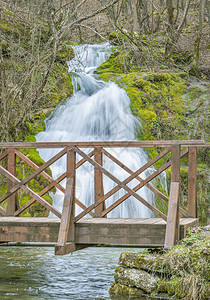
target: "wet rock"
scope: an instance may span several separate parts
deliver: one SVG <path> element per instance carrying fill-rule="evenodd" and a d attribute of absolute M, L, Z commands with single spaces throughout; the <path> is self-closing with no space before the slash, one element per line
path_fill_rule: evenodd
<path fill-rule="evenodd" d="M 157 257 L 150 255 L 143 254 L 139 254 L 133 253 L 123 252 L 120 256 L 119 261 L 119 265 L 121 265 L 129 268 L 133 268 L 146 270 L 150 270 L 152 265 L 152 263 Z"/>
<path fill-rule="evenodd" d="M 115 276 L 114 276 L 116 283 L 118 283 L 129 286 L 130 287 L 135 287 L 140 289 L 148 293 L 150 293 L 156 289 L 159 278 L 156 275 L 155 277 L 143 270 L 132 269 L 128 268 L 121 267 L 117 267 L 115 272 Z"/>
<path fill-rule="evenodd" d="M 140 296 L 145 293 L 141 290 L 137 288 L 131 287 L 118 283 L 115 283 L 114 281 L 110 287 L 109 292 L 111 296 L 126 296 L 130 297 L 127 299 L 135 298 Z"/>

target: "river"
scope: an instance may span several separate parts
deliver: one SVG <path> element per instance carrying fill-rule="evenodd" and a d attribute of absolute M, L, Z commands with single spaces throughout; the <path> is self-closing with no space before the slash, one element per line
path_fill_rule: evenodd
<path fill-rule="evenodd" d="M 108 289 L 111 284 L 114 280 L 114 273 L 121 252 L 129 250 L 135 252 L 140 249 L 117 248 L 97 247 L 88 248 L 63 256 L 54 256 L 54 248 L 48 247 L 12 247 L 6 247 L 0 246 L 0 299 L 13 300 L 32 300 L 53 299 L 51 300 L 62 299 L 77 300 L 110 299 Z M 124 300 L 124 298 L 117 299 Z"/>

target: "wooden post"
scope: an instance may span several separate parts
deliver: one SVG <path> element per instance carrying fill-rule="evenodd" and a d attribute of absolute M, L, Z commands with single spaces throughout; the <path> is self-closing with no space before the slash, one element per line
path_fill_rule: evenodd
<path fill-rule="evenodd" d="M 76 250 L 75 243 L 75 225 L 74 221 L 75 213 L 75 188 L 76 156 L 76 152 L 72 149 L 67 149 L 67 180 L 65 196 L 64 201 L 62 214 L 61 221 L 58 238 L 58 243 L 55 247 L 55 255 L 63 255 L 67 254 Z"/>
<path fill-rule="evenodd" d="M 75 241 L 75 225 L 74 221 L 75 215 L 75 194 L 76 188 L 75 190 L 76 178 L 76 152 L 72 149 L 68 149 L 67 152 L 67 180 L 69 178 L 73 180 L 72 199 L 72 207 L 70 219 L 70 226 L 69 230 L 68 241 L 73 242 Z"/>
<path fill-rule="evenodd" d="M 176 217 L 176 223 L 175 240 L 175 244 L 180 238 L 180 214 L 179 210 L 180 202 L 180 144 L 175 142 L 175 143 L 172 144 L 171 149 L 171 183 L 173 182 L 177 182 L 179 183 L 178 192 L 178 199 Z"/>
<path fill-rule="evenodd" d="M 97 203 L 104 194 L 103 185 L 103 175 L 101 171 L 95 167 L 94 172 L 94 189 L 95 203 Z M 102 154 L 101 147 L 95 147 L 94 152 L 94 156 L 95 162 L 96 162 L 102 166 L 103 162 L 102 161 Z M 101 217 L 101 215 L 103 211 L 105 208 L 105 202 L 103 202 L 95 208 L 95 217 Z"/>
<path fill-rule="evenodd" d="M 176 222 L 178 210 L 179 190 L 179 182 L 171 182 L 170 189 L 169 203 L 168 210 L 167 223 L 166 228 L 165 241 L 164 248 L 167 249 L 168 249 L 174 246 L 176 237 Z"/>
<path fill-rule="evenodd" d="M 196 182 L 196 162 L 197 156 L 196 147 L 190 147 L 189 150 L 189 161 L 188 180 L 188 216 L 196 218 L 197 216 L 197 201 Z"/>
<path fill-rule="evenodd" d="M 18 199 L 18 195 L 16 191 L 14 194 L 7 198 L 7 215 L 9 216 L 13 216 L 15 212 L 19 207 Z M 12 175 L 16 176 L 16 159 L 15 148 L 12 148 L 8 150 L 8 170 Z M 15 185 L 12 181 L 8 179 L 7 186 L 7 191 L 9 192 L 11 188 Z"/>

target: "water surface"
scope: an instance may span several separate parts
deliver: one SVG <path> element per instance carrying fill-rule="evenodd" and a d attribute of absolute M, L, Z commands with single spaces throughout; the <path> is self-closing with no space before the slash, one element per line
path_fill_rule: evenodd
<path fill-rule="evenodd" d="M 92 299 L 110 299 L 108 289 L 111 284 L 114 280 L 114 273 L 121 252 L 126 251 L 136 252 L 141 250 L 139 249 L 95 247 L 88 248 L 63 256 L 54 256 L 54 247 L 6 247 L 0 246 L 0 299 L 12 300 L 15 299 L 33 300 L 52 299 L 70 299 L 75 300 Z"/>

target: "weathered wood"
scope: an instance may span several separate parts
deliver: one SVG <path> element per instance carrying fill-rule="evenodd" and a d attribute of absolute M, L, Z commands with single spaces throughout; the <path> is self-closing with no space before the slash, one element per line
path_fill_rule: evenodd
<path fill-rule="evenodd" d="M 5 158 L 8 154 L 8 149 L 6 150 L 1 154 L 0 155 L 0 161 Z"/>
<path fill-rule="evenodd" d="M 75 225 L 74 221 L 75 215 L 75 196 L 76 188 L 75 190 L 76 180 L 76 153 L 73 148 L 68 148 L 67 153 L 67 182 L 69 178 L 69 180 L 72 181 L 72 187 L 73 185 L 71 192 L 71 208 L 69 225 L 68 234 L 68 242 L 75 242 Z"/>
<path fill-rule="evenodd" d="M 38 166 L 33 162 L 26 156 L 24 154 L 17 150 L 15 150 L 15 153 L 26 163 L 34 169 L 36 170 L 39 169 L 39 166 Z M 55 181 L 54 179 L 45 172 L 44 171 L 39 174 L 41 175 L 51 183 L 54 183 Z M 78 168 L 86 162 L 86 160 L 85 159 L 81 159 L 76 165 L 76 169 Z M 53 186 L 55 186 L 61 191 L 64 193 L 65 193 L 65 189 L 61 185 L 56 183 L 57 184 Z M 92 151 L 87 155 L 90 157 L 92 157 L 94 155 L 94 151 Z M 66 171 L 63 175 L 63 180 L 66 176 Z M 59 183 L 61 181 L 60 179 Z M 1 156 L 0 159 L 1 161 Z"/>
<path fill-rule="evenodd" d="M 65 245 L 67 241 L 70 224 L 70 217 L 72 212 L 73 204 L 73 196 L 74 182 L 73 178 L 68 178 L 67 181 L 66 187 L 66 191 L 63 205 L 63 209 L 62 213 L 60 226 L 58 238 L 58 244 L 59 246 L 63 246 Z"/>
<path fill-rule="evenodd" d="M 99 169 L 95 167 L 94 170 L 94 199 L 96 204 L 104 194 L 103 187 L 103 175 L 101 171 Z M 102 166 L 103 162 L 102 161 L 102 154 L 101 147 L 95 147 L 94 152 L 94 158 L 97 163 Z M 102 212 L 105 208 L 105 201 L 99 205 L 95 208 L 95 217 L 100 217 Z"/>
<path fill-rule="evenodd" d="M 55 245 L 55 255 L 65 255 L 73 252 L 76 251 L 76 244 L 72 242 L 68 242 L 70 243 L 66 243 L 65 245 Z"/>
<path fill-rule="evenodd" d="M 33 217 L 0 217 L 0 242 L 51 242 L 56 243 L 57 241 L 60 222 L 60 218 L 55 218 L 39 217 L 41 218 Z"/>
<path fill-rule="evenodd" d="M 164 219 L 165 220 L 167 219 L 165 215 L 160 211 L 144 199 L 133 190 L 127 186 L 122 182 L 119 180 L 109 172 L 102 167 L 90 158 L 82 151 L 76 147 L 74 147 L 75 151 L 83 157 L 88 161 L 95 167 L 97 168 L 121 187 L 124 189 L 138 200 L 147 207 L 151 210 L 157 215 Z M 96 205 L 100 202 L 98 201 L 99 202 L 94 205 Z"/>
<path fill-rule="evenodd" d="M 164 241 L 166 226 L 166 222 L 158 218 L 134 219 L 123 219 L 101 218 L 84 218 L 75 224 L 76 228 L 76 235 L 75 237 L 76 249 L 82 246 L 86 246 L 95 244 L 116 245 L 125 245 L 130 246 L 135 245 L 144 246 L 159 245 L 164 246 Z M 0 242 L 46 242 L 57 243 L 59 229 L 60 223 L 60 219 L 56 218 L 16 217 L 0 217 Z M 186 234 L 186 228 L 189 227 L 198 225 L 198 219 L 192 218 L 181 219 L 181 232 Z"/>
<path fill-rule="evenodd" d="M 167 154 L 170 150 L 170 148 L 167 148 L 150 161 L 143 166 L 141 167 L 130 176 L 122 182 L 125 184 L 129 183 L 130 181 L 144 171 L 161 158 Z M 77 216 L 75 220 L 77 221 L 83 217 L 96 207 L 98 205 L 104 201 L 116 192 L 122 187 L 119 186 L 117 186 L 111 190 L 107 193 L 96 203 L 89 206 L 88 209 L 85 210 Z M 102 214 L 102 217 L 108 213 L 108 211 L 109 210 L 105 209 Z M 184 156 L 188 151 L 189 150 L 186 150 Z M 127 195 L 129 195 L 128 197 L 131 195 L 129 194 Z"/>
<path fill-rule="evenodd" d="M 38 166 L 22 153 L 20 151 L 16 150 L 16 153 L 21 159 L 35 170 L 39 169 L 39 166 Z M 51 183 L 55 183 L 55 180 L 49 175 L 45 172 L 44 171 L 39 174 L 42 175 L 45 179 Z M 58 189 L 64 193 L 65 193 L 65 189 L 59 184 L 57 184 L 58 182 L 56 184 L 52 186 L 52 187 L 56 186 Z M 66 176 L 66 172 L 61 176 L 63 176 L 63 180 Z M 61 181 L 60 179 L 59 183 Z"/>
<path fill-rule="evenodd" d="M 189 161 L 188 180 L 188 216 L 191 217 L 197 217 L 197 197 L 196 186 L 196 182 L 197 156 L 196 148 L 193 147 L 192 149 L 190 146 L 189 151 Z"/>
<path fill-rule="evenodd" d="M 39 174 L 45 169 L 48 167 L 60 158 L 66 153 L 66 149 L 63 150 L 57 154 L 52 158 L 45 163 L 38 169 L 32 173 L 27 177 L 21 181 L 19 180 L 17 181 L 16 179 L 17 184 L 11 188 L 9 192 L 0 197 L 0 203 L 10 196 L 32 179 Z M 4 175 L 8 177 L 9 174 L 5 175 L 4 172 L 5 172 L 1 166 L 0 167 L 0 172 L 4 174 Z M 15 179 L 14 177 L 13 179 Z"/>
<path fill-rule="evenodd" d="M 157 176 L 162 172 L 166 170 L 167 168 L 171 166 L 171 161 L 169 161 L 169 162 L 165 164 L 148 177 L 139 184 L 132 189 L 136 192 L 141 188 L 148 182 L 155 178 Z M 131 194 L 127 193 L 126 194 L 116 201 L 105 210 L 102 214 L 102 217 L 104 213 L 108 213 L 119 205 L 129 197 L 131 196 L 129 195 Z M 185 210 L 180 207 L 180 211 L 183 215 L 187 216 L 188 214 Z M 185 149 L 180 155 L 180 157 L 182 157 L 188 153 L 188 149 Z"/>
<path fill-rule="evenodd" d="M 56 186 L 56 184 L 63 180 L 66 176 L 66 172 L 63 174 L 58 178 L 51 183 L 38 194 L 39 196 L 43 196 L 45 194 L 51 189 L 55 186 Z M 21 207 L 14 213 L 14 216 L 18 216 L 19 215 L 25 210 L 31 206 L 31 205 L 37 200 L 33 198 L 31 199 Z M 65 192 L 65 189 L 64 190 Z"/>
<path fill-rule="evenodd" d="M 45 200 L 34 192 L 33 190 L 26 186 L 20 184 L 21 182 L 14 176 L 1 166 L 0 167 L 0 172 L 3 174 L 14 183 L 18 184 L 20 188 L 33 197 L 40 203 L 49 210 L 54 213 L 54 214 L 60 218 L 61 217 L 61 213 L 56 209 L 53 207 Z M 10 191 L 11 193 L 11 190 Z"/>
<path fill-rule="evenodd" d="M 175 238 L 175 242 L 179 240 L 180 238 L 180 197 L 180 149 L 181 147 L 179 146 L 181 145 L 176 142 L 174 142 L 173 146 L 172 144 L 171 155 L 171 183 L 174 182 L 178 182 L 179 184 L 178 189 L 179 187 L 178 196 L 178 201 L 176 217 L 176 225 Z"/>
<path fill-rule="evenodd" d="M 6 216 L 7 214 L 6 210 L 2 207 L 0 205 L 0 214 L 3 214 L 1 215 Z"/>
<path fill-rule="evenodd" d="M 84 159 L 81 159 L 81 160 L 77 162 L 76 166 L 76 170 L 78 168 L 86 162 L 86 159 L 82 158 Z M 87 155 L 90 157 L 92 157 L 94 154 L 94 150 L 93 150 Z"/>
<path fill-rule="evenodd" d="M 130 174 L 134 174 L 132 173 L 134 172 L 125 165 L 117 159 L 107 151 L 104 149 L 102 149 L 102 153 L 103 153 L 108 157 L 114 162 L 117 164 L 127 172 Z M 155 193 L 157 195 L 161 197 L 164 201 L 168 202 L 169 200 L 169 198 L 161 192 L 155 188 L 155 187 L 148 183 L 146 183 L 145 186 Z M 143 182 L 143 179 L 139 176 L 137 176 L 136 179 L 141 182 Z M 170 151 L 170 148 L 168 148 L 168 151 Z"/>
<path fill-rule="evenodd" d="M 59 184 L 65 177 L 66 179 L 66 172 L 62 174 L 59 178 L 55 180 L 45 172 L 44 171 L 40 173 L 42 176 L 50 182 L 50 184 L 37 195 L 42 196 L 45 194 L 51 189 L 55 186 L 56 187 L 62 192 L 65 193 L 65 188 Z M 21 158 L 29 165 L 36 170 L 40 168 L 23 154 L 17 150 L 16 149 L 16 154 Z M 34 199 L 30 199 L 27 203 L 17 210 L 14 214 L 16 216 L 20 215 L 23 211 L 30 207 L 36 200 Z M 76 198 L 76 204 L 80 206 L 82 209 L 86 209 L 87 207 L 80 201 Z M 80 167 L 80 166 L 87 160 L 83 159 L 76 164 L 76 168 Z M 91 157 L 93 156 L 94 152 L 95 151 L 91 151 L 88 155 Z M 93 216 L 94 214 L 90 212 L 90 215 Z"/>
<path fill-rule="evenodd" d="M 17 193 L 13 193 L 7 200 L 7 214 L 8 216 L 12 216 L 16 210 L 17 209 L 19 208 L 18 198 L 18 194 Z M 14 148 L 10 148 L 8 152 L 8 171 L 15 176 L 16 176 L 16 159 L 15 150 Z M 14 186 L 14 182 L 9 179 L 8 178 L 7 187 L 7 188 L 8 193 L 13 186 Z"/>
<path fill-rule="evenodd" d="M 13 148 L 57 148 L 72 147 L 77 146 L 83 148 L 94 148 L 95 146 L 100 147 L 104 147 L 108 148 L 115 147 L 166 147 L 171 145 L 174 141 L 170 140 L 166 141 L 159 140 L 161 141 L 107 141 L 95 142 L 97 141 L 91 142 L 37 142 L 31 142 L 27 143 L 18 142 L 4 143 L 0 143 L 0 149 Z M 192 146 L 196 145 L 196 147 L 200 147 L 198 146 L 205 147 L 209 147 L 210 145 L 204 141 L 200 140 L 182 140 L 178 141 L 175 141 L 181 145 L 186 146 Z"/>
<path fill-rule="evenodd" d="M 170 193 L 168 211 L 167 221 L 165 239 L 164 248 L 168 249 L 174 246 L 176 237 L 176 227 L 178 209 L 179 201 L 179 189 L 180 183 L 178 182 L 172 182 L 170 188 Z"/>

